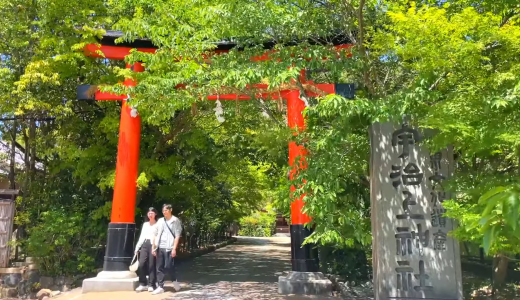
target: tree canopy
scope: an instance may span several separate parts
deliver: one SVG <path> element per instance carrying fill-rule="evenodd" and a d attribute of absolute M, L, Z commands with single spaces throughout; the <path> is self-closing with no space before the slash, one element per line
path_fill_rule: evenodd
<path fill-rule="evenodd" d="M 400 120 L 406 114 L 415 126 L 437 130 L 438 134 L 427 143 L 432 152 L 452 144 L 457 154 L 457 167 L 450 187 L 456 196 L 445 204 L 449 215 L 461 223 L 455 237 L 480 244 L 491 254 L 517 254 L 519 236 L 519 134 L 520 48 L 519 3 L 510 0 L 492 1 L 386 1 L 364 0 L 329 1 L 299 0 L 280 1 L 196 0 L 190 1 L 120 0 L 17 0 L 0 3 L 0 111 L 5 118 L 18 117 L 17 121 L 2 122 L 2 139 L 15 143 L 25 154 L 25 169 L 15 177 L 24 192 L 18 207 L 17 223 L 31 231 L 52 219 L 77 216 L 77 224 L 92 218 L 99 234 L 96 242 L 80 240 L 78 248 L 103 243 L 103 227 L 107 221 L 113 184 L 120 102 L 75 102 L 77 84 L 108 85 L 102 89 L 131 94 L 143 120 L 138 203 L 139 208 L 170 202 L 196 228 L 225 226 L 272 201 L 281 212 L 288 213 L 290 200 L 287 178 L 287 141 L 294 138 L 309 149 L 308 169 L 300 173 L 300 193 L 307 192 L 306 209 L 316 226 L 312 241 L 344 247 L 370 248 L 369 153 L 368 127 L 375 121 Z M 225 122 L 220 123 L 214 115 L 215 104 L 202 99 L 208 94 L 239 93 L 255 96 L 255 90 L 246 86 L 265 82 L 274 93 L 294 80 L 305 99 L 306 92 L 298 78 L 302 69 L 327 71 L 312 73 L 314 82 L 356 83 L 356 99 L 350 100 L 334 95 L 308 100 L 306 131 L 295 138 L 286 126 L 284 102 L 261 100 L 223 102 Z M 134 74 L 124 68 L 124 62 L 85 57 L 80 49 L 100 38 L 106 29 L 125 32 L 120 42 L 146 37 L 159 48 L 155 54 L 133 52 L 125 62 L 142 61 L 146 69 L 144 73 Z M 221 41 L 237 44 L 228 53 L 204 59 Z M 337 56 L 331 44 L 340 37 L 354 46 Z M 262 43 L 272 43 L 271 59 L 259 62 L 249 58 L 267 53 Z M 130 90 L 117 82 L 134 75 L 140 84 Z M 36 162 L 43 163 L 43 169 L 36 168 Z M 75 230 L 89 230 L 78 225 Z M 184 83 L 187 89 L 175 88 Z"/>

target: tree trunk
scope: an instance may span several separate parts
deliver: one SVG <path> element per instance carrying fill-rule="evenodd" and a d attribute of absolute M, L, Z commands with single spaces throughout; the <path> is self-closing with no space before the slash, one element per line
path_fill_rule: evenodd
<path fill-rule="evenodd" d="M 468 245 L 466 242 L 462 242 L 467 256 L 470 257 L 471 255 Z"/>
<path fill-rule="evenodd" d="M 10 189 L 16 189 L 16 166 L 15 162 L 16 156 L 16 143 L 17 123 L 15 119 L 12 124 L 11 137 L 11 147 L 10 158 L 9 173 L 9 177 Z M 16 241 L 18 241 L 18 226 L 15 224 L 13 228 L 14 236 Z M 19 247 L 16 243 L 15 248 L 15 260 L 18 260 L 19 254 Z M 12 200 L 15 201 L 15 196 L 13 196 Z"/>
<path fill-rule="evenodd" d="M 504 285 L 506 281 L 508 270 L 509 258 L 503 253 L 499 253 L 494 257 L 493 266 L 493 293 L 495 293 L 496 289 Z"/>
<path fill-rule="evenodd" d="M 13 122 L 11 136 L 12 141 L 11 142 L 10 164 L 9 177 L 10 185 L 10 189 L 16 189 L 16 176 L 15 172 L 16 172 L 15 168 L 16 148 L 16 144 L 15 146 L 16 140 L 16 130 L 17 124 L 16 120 Z"/>
<path fill-rule="evenodd" d="M 24 193 L 24 197 L 27 197 L 29 194 L 29 190 L 30 178 L 29 174 L 30 170 L 30 142 L 29 137 L 26 131 L 26 126 L 22 125 L 22 129 L 24 144 L 25 151 L 24 154 L 25 173 L 24 180 L 24 184 L 22 188 L 22 189 Z"/>
<path fill-rule="evenodd" d="M 29 129 L 29 138 L 30 148 L 26 148 L 26 152 L 30 152 L 30 158 L 29 156 L 30 162 L 30 171 L 29 177 L 30 175 L 30 181 L 33 182 L 35 177 L 36 169 L 35 165 L 36 163 L 36 156 L 37 158 L 36 151 L 36 121 L 34 118 L 30 120 Z"/>

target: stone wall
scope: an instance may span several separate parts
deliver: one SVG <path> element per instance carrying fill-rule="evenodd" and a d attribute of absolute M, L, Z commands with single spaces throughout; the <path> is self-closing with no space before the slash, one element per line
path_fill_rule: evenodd
<path fill-rule="evenodd" d="M 69 291 L 72 287 L 76 286 L 75 283 L 80 282 L 85 276 L 80 275 L 72 277 L 59 276 L 55 277 L 44 276 L 40 276 L 37 266 L 32 258 L 28 257 L 24 262 L 17 262 L 13 263 L 13 267 L 7 268 L 0 268 L 0 299 L 10 298 L 27 299 L 36 299 L 37 291 L 46 290 L 54 291 L 53 293 Z"/>
<path fill-rule="evenodd" d="M 34 298 L 40 287 L 39 281 L 40 277 L 37 269 L 35 265 L 27 265 L 29 266 L 6 268 L 0 268 L 0 299 L 19 297 L 26 299 Z"/>
<path fill-rule="evenodd" d="M 40 288 L 44 289 L 48 289 L 54 291 L 66 292 L 69 291 L 79 283 L 87 276 L 84 275 L 78 275 L 71 277 L 61 276 L 53 277 L 45 276 L 41 276 L 39 281 L 40 285 Z"/>

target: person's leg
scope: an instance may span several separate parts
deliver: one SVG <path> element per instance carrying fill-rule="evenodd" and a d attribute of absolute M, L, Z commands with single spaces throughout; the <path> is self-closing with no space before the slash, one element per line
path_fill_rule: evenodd
<path fill-rule="evenodd" d="M 164 287 L 165 271 L 164 257 L 163 250 L 161 249 L 157 249 L 156 256 L 157 254 L 156 267 L 156 276 L 158 287 Z"/>
<path fill-rule="evenodd" d="M 173 257 L 171 260 L 171 263 L 169 267 L 169 274 L 172 281 L 173 286 L 176 291 L 179 291 L 180 289 L 181 288 L 179 282 L 178 284 L 176 269 L 175 260 Z M 168 253 L 171 255 L 171 252 Z"/>
<path fill-rule="evenodd" d="M 169 267 L 168 273 L 172 281 L 177 281 L 176 271 L 174 259 L 172 257 Z M 171 251 L 169 254 L 171 255 Z"/>
<path fill-rule="evenodd" d="M 151 289 L 153 290 L 157 288 L 157 278 L 156 273 L 157 275 L 156 264 L 156 260 L 158 259 L 151 254 L 152 250 L 152 248 L 150 245 L 149 252 L 149 261 L 148 270 L 149 270 L 148 274 L 149 278 L 148 279 L 149 287 L 153 288 Z"/>
<path fill-rule="evenodd" d="M 152 293 L 155 294 L 159 294 L 164 292 L 164 283 L 166 267 L 165 264 L 165 251 L 162 249 L 157 249 L 156 253 L 157 255 L 156 266 L 157 274 L 157 289 Z"/>
<path fill-rule="evenodd" d="M 139 252 L 139 263 L 138 267 L 139 281 L 139 287 L 135 290 L 139 292 L 143 291 L 146 289 L 147 281 L 146 274 L 147 276 L 149 258 L 147 249 L 146 248 L 144 244 L 143 246 Z"/>

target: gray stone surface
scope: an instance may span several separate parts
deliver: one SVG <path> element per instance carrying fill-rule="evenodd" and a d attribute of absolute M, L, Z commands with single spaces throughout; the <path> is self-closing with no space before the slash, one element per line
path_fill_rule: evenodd
<path fill-rule="evenodd" d="M 412 131 L 391 123 L 376 123 L 371 128 L 371 190 L 374 281 L 375 296 L 377 300 L 394 299 L 462 299 L 462 286 L 459 245 L 453 238 L 444 235 L 455 228 L 456 224 L 452 220 L 439 218 L 442 214 L 442 198 L 449 199 L 449 193 L 442 197 L 442 176 L 447 179 L 453 172 L 453 155 L 451 150 L 443 151 L 440 161 L 429 153 L 425 147 L 413 142 L 421 140 Z"/>
<path fill-rule="evenodd" d="M 72 287 L 76 285 L 76 286 L 81 284 L 81 280 L 85 276 L 77 275 L 79 276 L 69 277 L 59 276 L 55 278 L 47 276 L 41 276 L 39 279 L 40 287 L 46 289 L 57 290 L 63 292 L 69 291 Z"/>
<path fill-rule="evenodd" d="M 54 285 L 54 278 L 49 276 L 42 276 L 40 279 L 40 284 L 41 288 L 47 289 L 51 289 Z"/>
<path fill-rule="evenodd" d="M 22 280 L 22 274 L 20 273 L 9 273 L 5 274 L 1 274 L 1 278 L 3 282 L 3 285 L 7 287 L 17 287 Z"/>
<path fill-rule="evenodd" d="M 99 292 L 129 291 L 132 291 L 136 289 L 138 285 L 138 278 L 116 279 L 111 279 L 95 277 L 93 278 L 84 279 L 82 287 L 82 293 Z"/>
<path fill-rule="evenodd" d="M 279 276 L 278 287 L 278 291 L 280 294 L 313 295 L 325 295 L 332 296 L 333 283 L 320 272 L 289 272 L 289 274 L 285 276 Z"/>

